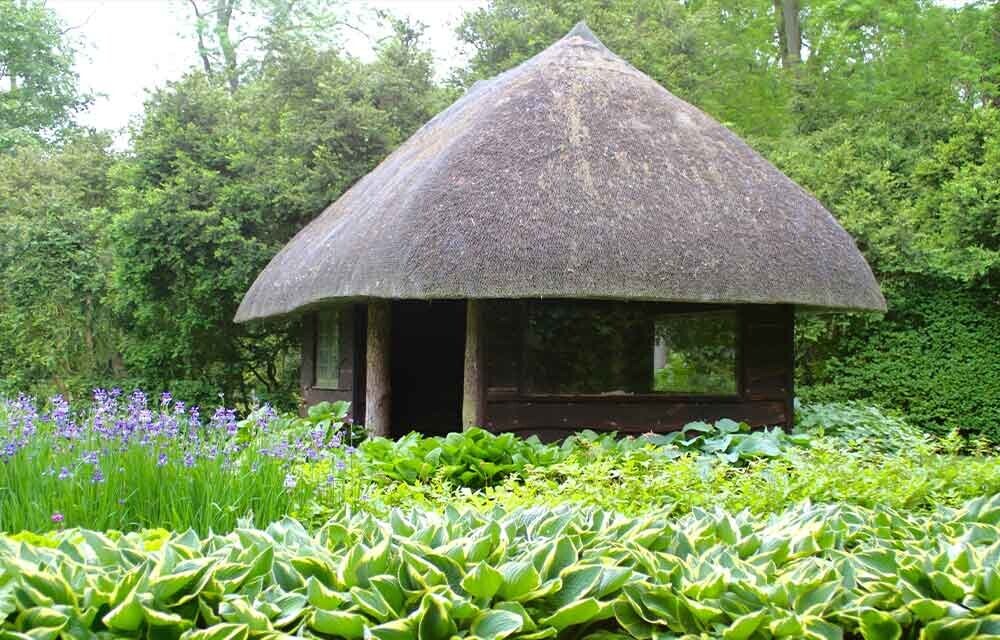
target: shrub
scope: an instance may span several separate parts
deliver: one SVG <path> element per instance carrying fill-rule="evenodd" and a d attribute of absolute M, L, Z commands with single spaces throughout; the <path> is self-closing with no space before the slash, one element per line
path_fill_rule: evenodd
<path fill-rule="evenodd" d="M 676 521 L 660 510 L 629 519 L 603 510 L 533 508 L 506 513 L 393 513 L 386 519 L 344 514 L 313 535 L 288 518 L 261 530 L 248 529 L 200 538 L 191 531 L 151 541 L 135 534 L 114 538 L 87 530 L 69 530 L 55 535 L 56 549 L 0 538 L 0 629 L 12 637 L 169 637 L 185 639 L 271 637 L 317 637 L 442 640 L 458 636 L 484 639 L 565 637 L 595 640 L 687 636 L 756 639 L 776 637 L 837 638 L 845 633 L 866 638 L 995 638 L 1000 629 L 1000 495 L 927 516 L 906 516 L 890 510 L 803 504 L 764 520 L 720 510 L 695 512 Z"/>
<path fill-rule="evenodd" d="M 883 279 L 890 310 L 884 319 L 860 321 L 843 335 L 833 336 L 834 348 L 829 356 L 816 358 L 801 372 L 800 379 L 813 382 L 800 388 L 800 394 L 810 401 L 833 401 L 856 400 L 889 408 L 904 414 L 912 424 L 940 436 L 956 428 L 968 436 L 983 435 L 1000 444 L 1000 337 L 1000 307 L 995 289 L 965 286 L 948 281 L 911 277 L 906 279 Z"/>

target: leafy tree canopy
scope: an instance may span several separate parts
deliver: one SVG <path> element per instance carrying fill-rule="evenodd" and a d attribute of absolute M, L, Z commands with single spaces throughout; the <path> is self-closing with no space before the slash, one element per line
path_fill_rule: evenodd
<path fill-rule="evenodd" d="M 70 125 L 72 116 L 89 103 L 89 97 L 81 93 L 73 66 L 75 52 L 63 26 L 41 0 L 0 0 L 0 81 L 0 152 L 23 143 L 48 139 Z"/>

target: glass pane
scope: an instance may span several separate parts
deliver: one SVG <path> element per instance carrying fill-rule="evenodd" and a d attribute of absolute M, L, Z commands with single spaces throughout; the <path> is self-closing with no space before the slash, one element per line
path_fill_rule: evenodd
<path fill-rule="evenodd" d="M 738 324 L 735 312 L 727 312 L 659 316 L 655 321 L 655 333 L 653 343 L 653 390 L 658 392 L 704 394 L 737 394 L 736 353 Z"/>
<path fill-rule="evenodd" d="M 621 303 L 545 302 L 529 305 L 525 342 L 525 386 L 529 391 L 537 393 L 572 393 L 617 395 L 648 392 L 650 388 L 652 326 L 644 305 L 632 305 Z"/>
<path fill-rule="evenodd" d="M 336 309 L 317 313 L 317 337 L 315 370 L 316 376 L 316 387 L 338 389 L 339 379 L 339 313 Z"/>
<path fill-rule="evenodd" d="M 516 300 L 483 301 L 483 324 L 485 335 L 487 386 L 492 389 L 516 389 L 519 370 L 520 320 L 522 305 Z"/>
<path fill-rule="evenodd" d="M 734 311 L 688 313 L 669 313 L 670 305 L 645 303 L 562 301 L 537 301 L 528 304 L 527 323 L 524 332 L 524 371 L 523 388 L 530 393 L 549 394 L 621 395 L 644 394 L 702 394 L 733 395 L 738 394 L 736 360 L 738 336 L 738 314 Z"/>

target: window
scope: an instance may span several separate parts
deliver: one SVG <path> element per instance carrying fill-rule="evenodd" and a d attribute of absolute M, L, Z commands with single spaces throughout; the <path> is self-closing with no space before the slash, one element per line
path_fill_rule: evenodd
<path fill-rule="evenodd" d="M 316 348 L 315 375 L 315 386 L 319 388 L 336 389 L 339 385 L 339 310 L 328 310 L 317 313 Z"/>
<path fill-rule="evenodd" d="M 736 347 L 738 326 L 736 314 L 732 312 L 717 313 L 684 314 L 664 315 L 656 318 L 654 325 L 653 354 L 653 392 L 726 395 L 737 393 L 736 359 Z"/>
<path fill-rule="evenodd" d="M 666 394 L 685 395 L 734 395 L 738 393 L 737 372 L 738 314 L 734 311 L 687 312 L 683 307 L 650 303 L 570 301 L 532 301 L 527 304 L 523 332 L 523 361 L 521 390 L 533 394 L 601 395 L 610 396 Z"/>

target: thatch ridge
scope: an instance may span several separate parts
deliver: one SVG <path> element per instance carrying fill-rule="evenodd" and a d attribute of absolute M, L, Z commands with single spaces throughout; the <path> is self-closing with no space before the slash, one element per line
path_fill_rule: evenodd
<path fill-rule="evenodd" d="M 293 238 L 265 268 L 246 295 L 235 317 L 239 321 L 281 315 L 339 299 L 517 298 L 534 297 L 656 300 L 684 302 L 792 304 L 810 308 L 884 310 L 886 305 L 870 269 L 850 237 L 823 206 L 722 125 L 668 91 L 611 52 L 581 23 L 562 39 L 530 60 L 488 81 L 482 81 L 428 123 Z"/>

